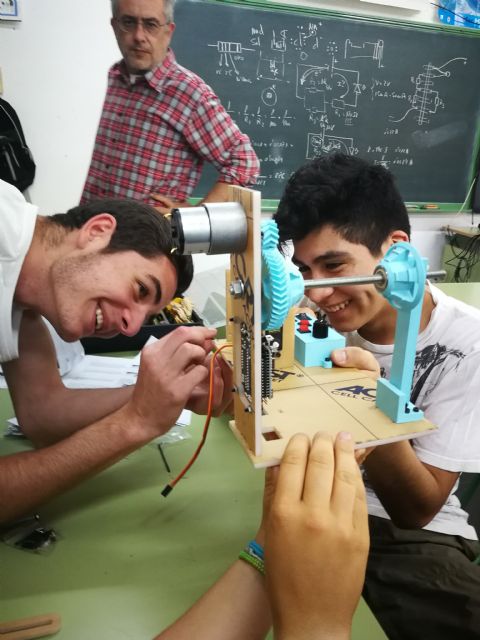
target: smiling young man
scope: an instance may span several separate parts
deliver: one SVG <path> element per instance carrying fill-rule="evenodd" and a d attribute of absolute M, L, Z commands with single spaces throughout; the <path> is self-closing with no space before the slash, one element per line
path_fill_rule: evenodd
<path fill-rule="evenodd" d="M 204 162 L 212 164 L 220 176 L 205 197 L 205 201 L 221 202 L 227 200 L 227 184 L 251 186 L 259 172 L 259 163 L 248 137 L 239 130 L 213 91 L 200 77 L 177 63 L 170 44 L 175 27 L 173 20 L 174 0 L 112 0 L 112 27 L 123 58 L 110 69 L 107 92 L 98 129 L 92 158 L 82 197 L 82 202 L 101 197 L 131 197 L 153 205 L 165 214 L 175 207 L 188 206 L 188 199 L 199 182 Z"/>
<path fill-rule="evenodd" d="M 478 393 L 480 386 L 480 312 L 447 296 L 434 286 L 428 286 L 424 297 L 411 398 L 439 428 L 437 432 L 413 441 L 404 441 L 376 448 L 364 462 L 370 518 L 371 546 L 364 595 L 390 639 L 477 638 L 480 627 L 480 567 L 472 563 L 480 549 L 475 530 L 467 522 L 468 514 L 462 510 L 455 493 L 461 471 L 480 473 L 480 404 Z M 392 243 L 410 239 L 410 226 L 407 212 L 390 173 L 382 167 L 342 154 L 334 154 L 308 162 L 291 176 L 276 214 L 282 243 L 293 239 L 293 259 L 307 279 L 371 274 Z M 333 327 L 346 334 L 348 344 L 368 350 L 377 358 L 385 376 L 390 370 L 397 313 L 371 284 L 313 289 L 307 295 L 324 312 Z"/>
<path fill-rule="evenodd" d="M 207 358 L 215 331 L 201 327 L 178 329 L 143 351 L 137 384 L 129 388 L 81 390 L 64 388 L 56 364 L 55 351 L 42 316 L 48 320 L 63 339 L 71 341 L 90 335 L 106 337 L 119 333 L 134 335 L 147 317 L 157 312 L 190 284 L 193 272 L 191 258 L 173 254 L 169 223 L 151 207 L 138 202 L 114 199 L 93 202 L 50 217 L 38 216 L 36 207 L 26 202 L 20 191 L 0 180 L 0 273 L 2 281 L 0 308 L 0 359 L 17 416 L 25 434 L 41 449 L 0 458 L 0 522 L 7 522 L 106 467 L 169 429 L 185 406 L 199 412 L 206 410 L 207 390 Z M 226 367 L 215 370 L 215 395 L 221 407 L 230 390 L 231 384 Z"/>

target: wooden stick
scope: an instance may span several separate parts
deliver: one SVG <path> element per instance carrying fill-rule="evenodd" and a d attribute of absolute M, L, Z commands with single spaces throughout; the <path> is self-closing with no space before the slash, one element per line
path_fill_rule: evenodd
<path fill-rule="evenodd" d="M 55 633 L 59 631 L 61 627 L 61 619 L 58 614 L 52 613 L 0 623 L 0 640 L 31 640 L 47 636 Z"/>

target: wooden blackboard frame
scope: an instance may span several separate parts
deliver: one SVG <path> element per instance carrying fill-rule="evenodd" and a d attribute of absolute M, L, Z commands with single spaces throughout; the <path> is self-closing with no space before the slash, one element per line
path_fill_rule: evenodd
<path fill-rule="evenodd" d="M 281 14 L 322 17 L 328 17 L 347 22 L 356 22 L 381 26 L 400 27 L 423 32 L 448 33 L 471 39 L 480 38 L 480 31 L 469 29 L 464 27 L 441 24 L 432 24 L 401 19 L 393 19 L 380 16 L 373 16 L 354 13 L 350 14 L 333 10 L 306 6 L 282 4 L 265 0 L 202 0 L 203 4 L 218 5 L 228 5 L 240 8 L 246 7 L 269 11 Z M 460 208 L 463 212 L 470 213 L 474 180 L 480 170 L 480 115 L 477 120 L 473 143 L 473 149 L 467 182 L 469 186 L 463 202 L 440 202 L 410 201 L 406 203 L 410 210 L 420 214 L 457 212 Z M 262 199 L 262 210 L 267 211 L 275 211 L 278 204 L 278 199 Z M 435 206 L 432 208 L 427 208 L 428 203 Z M 198 203 L 199 197 L 191 200 Z"/>

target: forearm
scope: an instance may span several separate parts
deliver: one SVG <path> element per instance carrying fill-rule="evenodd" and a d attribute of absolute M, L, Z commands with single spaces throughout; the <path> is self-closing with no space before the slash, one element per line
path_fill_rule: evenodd
<path fill-rule="evenodd" d="M 60 442 L 40 450 L 24 452 L 0 458 L 0 522 L 9 522 L 26 513 L 114 463 L 151 439 L 151 434 L 135 423 L 123 409 L 108 417 L 76 433 Z"/>
<path fill-rule="evenodd" d="M 364 464 L 367 474 L 367 479 L 395 524 L 401 527 L 410 528 L 420 528 L 424 526 L 433 518 L 444 503 L 447 494 L 429 466 L 422 463 L 417 457 L 409 441 L 404 441 L 391 444 L 379 446 L 369 455 Z"/>
<path fill-rule="evenodd" d="M 202 365 L 206 357 L 206 346 L 210 343 L 216 331 L 201 327 L 187 328 L 181 327 L 161 340 L 143 348 L 137 382 L 131 390 L 118 390 L 122 407 L 100 420 L 79 430 L 57 443 L 39 451 L 22 454 L 9 458 L 0 459 L 0 512 L 6 520 L 30 509 L 35 505 L 65 490 L 106 467 L 157 436 L 164 434 L 176 421 L 193 390 L 205 380 L 208 370 Z M 68 404 L 65 409 L 69 414 L 80 408 Z M 20 389 L 15 389 L 16 397 L 20 395 Z M 51 388 L 55 388 L 53 375 Z M 131 396 L 126 403 L 127 396 L 130 392 Z M 82 421 L 87 417 L 84 411 Z"/>
<path fill-rule="evenodd" d="M 178 640 L 178 638 L 194 638 L 196 640 L 261 640 L 265 637 L 271 625 L 270 610 L 264 586 L 264 578 L 258 570 L 239 559 L 228 570 L 183 616 L 159 635 L 155 640 Z"/>
<path fill-rule="evenodd" d="M 23 401 L 18 410 L 14 399 L 14 406 L 21 426 L 26 436 L 37 446 L 46 446 L 62 440 L 88 425 L 103 419 L 119 409 L 128 401 L 132 394 L 133 387 L 123 387 L 110 389 L 70 389 L 64 388 L 48 395 L 47 400 L 43 402 L 39 399 L 28 404 Z"/>
<path fill-rule="evenodd" d="M 351 636 L 351 631 L 349 627 L 343 631 L 330 632 L 319 627 L 311 628 L 307 625 L 305 629 L 297 628 L 291 632 L 274 632 L 274 639 L 277 640 L 350 640 Z"/>
<path fill-rule="evenodd" d="M 202 203 L 211 202 L 224 202 L 228 201 L 229 185 L 225 182 L 217 181 L 212 187 L 205 197 L 203 198 Z"/>
<path fill-rule="evenodd" d="M 120 408 L 131 397 L 132 389 L 127 387 L 112 389 L 67 389 L 64 385 L 57 368 L 55 352 L 52 341 L 45 325 L 39 316 L 26 312 L 22 319 L 19 342 L 20 358 L 3 364 L 3 369 L 17 417 L 26 435 L 37 445 L 51 444 L 73 433 L 88 424 L 92 424 Z"/>

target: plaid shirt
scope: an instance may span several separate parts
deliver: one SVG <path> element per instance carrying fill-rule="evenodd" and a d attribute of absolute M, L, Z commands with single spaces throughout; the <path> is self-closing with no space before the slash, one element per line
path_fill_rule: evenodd
<path fill-rule="evenodd" d="M 247 136 L 242 134 L 209 86 L 195 74 L 177 64 L 173 52 L 169 50 L 163 64 L 131 83 L 122 62 L 115 64 L 109 72 L 108 87 L 91 162 L 82 197 L 82 202 L 101 197 L 131 197 L 155 205 L 149 194 L 158 193 L 179 201 L 185 201 L 192 193 L 199 181 L 204 161 L 212 163 L 220 173 L 219 181 L 245 186 L 254 184 L 259 168 L 259 162 Z"/>

